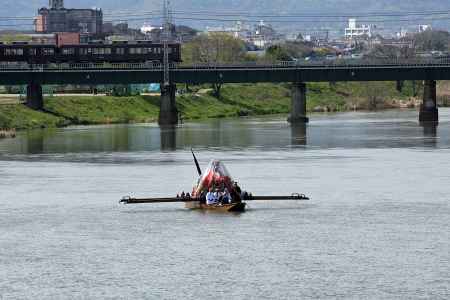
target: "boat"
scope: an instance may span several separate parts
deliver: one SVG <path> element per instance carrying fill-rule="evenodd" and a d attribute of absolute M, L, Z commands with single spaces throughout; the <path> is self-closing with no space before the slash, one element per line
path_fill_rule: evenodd
<path fill-rule="evenodd" d="M 241 202 L 229 204 L 208 205 L 199 201 L 194 201 L 196 202 L 189 202 L 185 204 L 186 209 L 197 210 L 209 211 L 220 212 L 244 212 L 246 208 L 247 204 L 245 202 Z"/>
<path fill-rule="evenodd" d="M 310 200 L 303 194 L 295 193 L 288 196 L 255 196 L 252 194 L 241 190 L 237 182 L 233 181 L 223 162 L 216 160 L 212 160 L 204 172 L 202 172 L 198 162 L 193 151 L 192 151 L 199 178 L 191 193 L 182 193 L 176 197 L 162 198 L 133 198 L 129 196 L 123 198 L 119 203 L 128 204 L 161 203 L 184 203 L 187 209 L 220 212 L 245 212 L 248 201 L 266 201 L 289 200 L 299 201 Z M 222 197 L 216 201 L 208 203 L 206 199 L 207 192 L 214 193 L 213 190 L 218 194 L 224 191 Z"/>

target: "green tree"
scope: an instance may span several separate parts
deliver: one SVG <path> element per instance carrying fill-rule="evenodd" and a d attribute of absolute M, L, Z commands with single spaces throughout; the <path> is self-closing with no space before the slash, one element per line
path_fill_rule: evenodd
<path fill-rule="evenodd" d="M 281 45 L 274 45 L 272 46 L 271 46 L 266 50 L 265 59 L 266 60 L 274 62 L 277 61 L 292 61 L 293 59 L 287 48 Z"/>
<path fill-rule="evenodd" d="M 364 95 L 366 96 L 367 100 L 367 108 L 370 110 L 376 110 L 381 105 L 382 105 L 387 95 L 386 86 L 381 82 L 367 82 L 365 83 L 364 84 Z"/>
<path fill-rule="evenodd" d="M 270 61 L 291 61 L 298 58 L 306 57 L 312 55 L 313 51 L 313 47 L 309 43 L 296 41 L 294 42 L 289 41 L 282 44 L 274 45 L 268 48 L 266 52 L 265 60 Z"/>

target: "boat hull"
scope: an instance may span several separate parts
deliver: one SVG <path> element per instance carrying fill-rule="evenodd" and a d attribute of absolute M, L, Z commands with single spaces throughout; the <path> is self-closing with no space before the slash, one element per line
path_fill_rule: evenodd
<path fill-rule="evenodd" d="M 186 204 L 186 208 L 194 210 L 214 211 L 215 212 L 244 212 L 246 207 L 246 203 L 243 202 L 230 204 L 216 205 L 208 205 L 203 203 L 197 202 L 189 202 L 187 203 Z"/>

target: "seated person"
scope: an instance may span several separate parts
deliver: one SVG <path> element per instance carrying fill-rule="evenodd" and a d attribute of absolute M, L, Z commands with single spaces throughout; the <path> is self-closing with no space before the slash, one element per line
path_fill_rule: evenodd
<path fill-rule="evenodd" d="M 213 193 L 213 188 L 210 188 L 207 194 L 206 195 L 206 204 L 209 205 L 213 205 L 218 203 L 218 198 L 216 193 L 214 191 Z"/>
<path fill-rule="evenodd" d="M 214 195 L 219 203 L 220 202 L 222 201 L 223 193 L 219 188 L 216 188 L 214 194 Z"/>
<path fill-rule="evenodd" d="M 232 201 L 231 196 L 227 188 L 225 188 L 223 193 L 222 196 L 222 203 L 226 204 L 230 204 Z"/>

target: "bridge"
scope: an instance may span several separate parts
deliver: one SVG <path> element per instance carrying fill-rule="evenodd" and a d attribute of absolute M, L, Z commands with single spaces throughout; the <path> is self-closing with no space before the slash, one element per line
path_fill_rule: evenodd
<path fill-rule="evenodd" d="M 221 65 L 216 64 L 179 65 L 170 64 L 170 85 L 162 90 L 161 95 L 160 125 L 176 124 L 178 120 L 175 97 L 177 83 L 199 84 L 208 83 L 222 84 L 227 83 L 292 82 L 292 94 L 291 113 L 289 119 L 291 123 L 301 123 L 309 121 L 306 115 L 306 82 L 379 81 L 424 80 L 423 103 L 420 110 L 419 117 L 420 122 L 438 122 L 438 110 L 436 102 L 436 80 L 450 80 L 450 59 L 444 59 L 411 59 L 373 60 L 369 61 L 359 60 L 345 60 L 310 62 L 281 62 L 273 64 L 250 63 Z M 136 64 L 125 63 L 83 64 L 42 65 L 0 65 L 0 85 L 27 85 L 27 105 L 32 108 L 39 109 L 43 108 L 42 84 L 82 84 L 89 85 L 112 84 L 133 84 L 163 82 L 164 76 L 164 67 L 159 64 L 140 63 Z"/>

